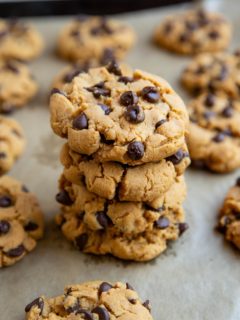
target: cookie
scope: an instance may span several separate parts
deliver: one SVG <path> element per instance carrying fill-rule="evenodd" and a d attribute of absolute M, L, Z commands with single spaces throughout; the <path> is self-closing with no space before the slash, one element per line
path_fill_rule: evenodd
<path fill-rule="evenodd" d="M 73 151 L 65 144 L 62 149 L 60 158 L 64 168 L 64 174 L 66 178 L 74 184 L 78 184 L 83 179 L 88 190 L 102 197 L 110 200 L 116 197 L 121 201 L 152 201 L 157 198 L 161 194 L 167 191 L 174 182 L 176 177 L 183 174 L 190 162 L 190 160 L 186 146 L 182 149 L 179 150 L 179 155 L 182 151 L 184 158 L 180 157 L 180 161 L 170 158 L 157 163 L 149 163 L 133 167 L 114 162 L 110 162 L 100 163 L 95 160 L 79 154 Z"/>
<path fill-rule="evenodd" d="M 60 33 L 57 46 L 57 50 L 60 56 L 68 60 L 86 62 L 93 60 L 97 61 L 101 64 L 105 64 L 105 59 L 113 56 L 118 60 L 123 58 L 133 45 L 135 42 L 135 33 L 132 28 L 123 22 L 102 17 L 94 17 L 80 16 L 65 27 Z"/>
<path fill-rule="evenodd" d="M 153 38 L 155 43 L 160 46 L 169 50 L 170 51 L 182 54 L 190 54 L 190 55 L 203 52 L 216 52 L 224 50 L 228 47 L 232 33 L 231 26 L 229 23 L 220 13 L 208 12 L 204 10 L 192 10 L 190 11 L 186 11 L 182 13 L 166 17 L 156 29 Z"/>
<path fill-rule="evenodd" d="M 236 182 L 235 186 L 231 187 L 228 192 L 226 196 L 222 207 L 219 215 L 218 230 L 224 235 L 225 239 L 235 245 L 236 248 L 240 249 L 240 178 L 238 178 Z"/>
<path fill-rule="evenodd" d="M 4 113 L 6 114 L 11 112 L 22 107 L 36 94 L 38 86 L 28 68 L 24 63 L 14 60 L 7 60 L 9 61 L 0 60 L 0 113 Z"/>
<path fill-rule="evenodd" d="M 207 168 L 213 171 L 223 173 L 232 171 L 240 167 L 240 155 L 239 151 L 240 143 L 240 131 L 239 127 L 240 115 L 240 104 L 238 100 L 232 99 L 225 94 L 220 92 L 216 94 L 205 93 L 189 103 L 189 112 L 191 121 L 188 139 L 189 150 L 193 165 L 202 168 Z"/>
<path fill-rule="evenodd" d="M 142 302 L 137 293 L 130 284 L 126 283 L 126 284 L 118 282 L 114 283 L 110 283 L 101 281 L 94 281 L 76 285 L 70 285 L 66 287 L 63 294 L 57 297 L 51 298 L 47 298 L 43 296 L 37 298 L 27 305 L 25 309 L 27 320 L 41 320 L 45 319 L 64 320 L 64 319 L 89 320 L 99 319 L 104 320 L 153 320 L 150 311 L 150 304 L 149 300 Z"/>
<path fill-rule="evenodd" d="M 240 63 L 239 56 L 229 53 L 220 53 L 212 54 L 204 53 L 195 57 L 188 65 L 183 72 L 181 77 L 181 81 L 184 87 L 191 93 L 196 95 L 204 91 L 209 91 L 213 92 L 218 91 L 222 91 L 234 98 L 239 98 L 240 76 Z"/>
<path fill-rule="evenodd" d="M 26 61 L 38 57 L 42 51 L 43 47 L 43 41 L 42 37 L 36 29 L 32 25 L 15 19 L 13 20 L 6 20 L 0 19 L 0 58 L 9 59 L 14 59 Z"/>
<path fill-rule="evenodd" d="M 166 81 L 161 78 L 139 70 L 131 71 L 127 68 L 127 73 L 114 62 L 105 67 L 90 69 L 88 73 L 82 73 L 69 84 L 64 86 L 64 91 L 57 89 L 53 90 L 50 100 L 51 118 L 51 125 L 56 134 L 67 139 L 71 149 L 81 154 L 92 155 L 100 162 L 115 161 L 131 165 L 137 165 L 149 162 L 156 162 L 173 155 L 184 145 L 188 122 L 188 115 L 184 103 Z"/>
<path fill-rule="evenodd" d="M 8 176 L 0 177 L 0 267 L 10 266 L 14 264 L 35 248 L 37 240 L 41 238 L 43 234 L 43 215 L 36 198 L 22 183 Z"/>
<path fill-rule="evenodd" d="M 76 185 L 72 184 L 63 177 L 60 182 L 60 191 L 57 196 L 57 200 L 62 204 L 62 213 L 56 217 L 56 221 L 65 237 L 72 242 L 78 250 L 88 253 L 101 254 L 110 254 L 122 259 L 140 261 L 146 261 L 154 258 L 166 249 L 168 241 L 177 239 L 187 227 L 184 221 L 184 213 L 181 205 L 184 200 L 186 192 L 185 183 L 183 177 L 177 178 L 175 183 L 166 194 L 160 195 L 159 198 L 152 202 L 120 202 L 115 199 L 110 201 L 99 197 L 87 190 L 83 183 Z"/>
<path fill-rule="evenodd" d="M 21 126 L 15 120 L 1 116 L 0 117 L 0 176 L 10 170 L 15 162 L 23 152 L 25 147 L 25 140 L 23 130 Z"/>

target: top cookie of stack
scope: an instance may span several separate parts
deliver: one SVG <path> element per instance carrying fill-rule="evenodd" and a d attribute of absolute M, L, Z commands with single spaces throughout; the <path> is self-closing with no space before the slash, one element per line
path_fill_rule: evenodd
<path fill-rule="evenodd" d="M 67 138 L 70 148 L 76 152 L 87 155 L 91 155 L 100 162 L 111 161 L 117 161 L 125 164 L 134 165 L 159 161 L 177 152 L 184 144 L 188 121 L 188 115 L 183 102 L 166 81 L 161 78 L 139 70 L 133 71 L 125 67 L 121 68 L 114 62 L 105 67 L 90 69 L 89 73 L 82 73 L 71 82 L 64 87 L 64 91 L 53 89 L 51 97 L 51 122 L 54 132 L 61 137 Z"/>

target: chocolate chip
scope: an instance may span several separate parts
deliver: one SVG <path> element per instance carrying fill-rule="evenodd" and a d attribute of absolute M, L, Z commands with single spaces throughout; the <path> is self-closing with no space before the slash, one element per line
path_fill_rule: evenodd
<path fill-rule="evenodd" d="M 99 98 L 101 96 L 110 96 L 110 89 L 105 88 L 105 83 L 103 82 L 99 82 L 99 83 L 94 85 L 94 86 L 87 88 L 86 89 L 93 94 L 95 98 Z"/>
<path fill-rule="evenodd" d="M 2 159 L 6 158 L 6 154 L 4 152 L 0 152 L 0 159 Z"/>
<path fill-rule="evenodd" d="M 218 133 L 211 139 L 215 142 L 218 143 L 222 142 L 225 138 L 225 134 L 222 132 Z"/>
<path fill-rule="evenodd" d="M 94 320 L 93 316 L 92 316 L 91 312 L 87 311 L 89 310 L 79 309 L 76 314 L 82 314 L 84 315 L 84 319 L 87 320 Z"/>
<path fill-rule="evenodd" d="M 190 226 L 186 223 L 180 223 L 178 224 L 179 232 L 179 236 L 181 236 L 189 227 Z"/>
<path fill-rule="evenodd" d="M 7 63 L 6 61 L 5 67 L 8 71 L 9 70 L 14 73 L 17 74 L 19 73 L 19 70 L 12 62 L 8 61 Z"/>
<path fill-rule="evenodd" d="M 2 113 L 6 115 L 8 115 L 12 113 L 15 109 L 15 107 L 11 104 L 7 102 L 3 102 L 0 106 L 1 113 Z"/>
<path fill-rule="evenodd" d="M 161 217 L 157 220 L 154 222 L 154 226 L 159 229 L 167 229 L 165 228 L 169 227 L 170 224 L 169 219 L 163 216 Z"/>
<path fill-rule="evenodd" d="M 170 22 L 169 22 L 165 24 L 164 27 L 164 32 L 165 34 L 169 34 L 173 29 L 174 25 Z"/>
<path fill-rule="evenodd" d="M 74 305 L 67 307 L 66 311 L 67 311 L 68 314 L 75 313 L 73 314 L 77 314 L 80 309 L 81 309 L 80 307 L 79 300 L 77 300 L 77 301 Z"/>
<path fill-rule="evenodd" d="M 148 301 L 147 299 L 142 305 L 150 312 L 151 312 L 150 303 L 149 299 Z"/>
<path fill-rule="evenodd" d="M 214 39 L 212 40 L 217 40 L 215 39 L 219 38 L 219 33 L 215 30 L 211 31 L 208 33 L 209 38 Z"/>
<path fill-rule="evenodd" d="M 230 106 L 228 106 L 224 108 L 222 112 L 222 116 L 226 118 L 231 118 L 233 115 L 233 108 Z"/>
<path fill-rule="evenodd" d="M 82 234 L 75 238 L 75 243 L 77 248 L 81 251 L 83 251 L 88 241 L 88 235 L 85 233 Z"/>
<path fill-rule="evenodd" d="M 111 111 L 110 107 L 104 104 L 98 103 L 98 104 L 104 112 L 106 114 L 104 115 L 108 115 L 112 112 Z"/>
<path fill-rule="evenodd" d="M 207 17 L 207 13 L 202 9 L 200 9 L 197 14 L 198 15 L 199 23 L 200 26 L 204 26 L 208 24 L 209 23 L 209 19 Z"/>
<path fill-rule="evenodd" d="M 219 75 L 216 77 L 216 80 L 221 81 L 225 80 L 227 78 L 229 71 L 227 66 L 226 65 L 222 65 L 221 68 Z"/>
<path fill-rule="evenodd" d="M 22 191 L 28 193 L 29 191 L 29 189 L 24 185 L 22 185 Z"/>
<path fill-rule="evenodd" d="M 7 234 L 9 232 L 10 228 L 11 227 L 9 222 L 5 220 L 0 220 L 0 236 L 4 234 Z"/>
<path fill-rule="evenodd" d="M 18 257 L 22 255 L 25 251 L 25 247 L 23 245 L 19 245 L 19 246 L 10 250 L 4 253 L 9 257 Z"/>
<path fill-rule="evenodd" d="M 196 22 L 192 21 L 186 21 L 185 26 L 186 24 L 186 28 L 190 31 L 193 31 L 197 29 L 198 28 L 198 24 Z"/>
<path fill-rule="evenodd" d="M 135 141 L 133 142 L 132 142 L 128 145 L 127 154 L 128 155 L 130 159 L 135 160 L 140 160 L 144 155 L 144 146 L 141 142 Z"/>
<path fill-rule="evenodd" d="M 92 313 L 96 313 L 98 315 L 99 319 L 100 320 L 110 320 L 110 317 L 108 311 L 104 308 L 98 306 L 96 307 L 92 310 Z"/>
<path fill-rule="evenodd" d="M 137 301 L 136 299 L 128 299 L 129 302 L 134 305 L 138 302 Z"/>
<path fill-rule="evenodd" d="M 208 107 L 213 107 L 215 103 L 215 96 L 213 94 L 209 93 L 206 98 L 204 102 L 204 104 Z"/>
<path fill-rule="evenodd" d="M 226 230 L 227 230 L 227 226 L 232 222 L 230 218 L 231 217 L 225 216 L 224 215 L 221 219 L 220 223 L 217 227 L 217 231 L 219 231 L 221 233 L 225 234 Z"/>
<path fill-rule="evenodd" d="M 130 290 L 135 291 L 133 287 L 127 282 L 126 284 L 126 288 Z"/>
<path fill-rule="evenodd" d="M 166 122 L 168 121 L 166 119 L 162 119 L 156 123 L 155 127 L 156 129 Z"/>
<path fill-rule="evenodd" d="M 56 201 L 63 205 L 69 206 L 73 204 L 73 202 L 68 193 L 66 190 L 61 190 L 56 196 Z"/>
<path fill-rule="evenodd" d="M 82 113 L 78 115 L 74 120 L 73 118 L 72 125 L 73 129 L 80 130 L 87 129 L 88 127 L 88 119 L 85 113 L 83 111 Z"/>
<path fill-rule="evenodd" d="M 170 161 L 175 165 L 179 164 L 183 159 L 183 158 L 187 156 L 187 155 L 183 150 L 179 149 L 174 155 L 168 157 L 167 160 L 168 161 Z"/>
<path fill-rule="evenodd" d="M 24 230 L 27 231 L 34 231 L 38 229 L 38 224 L 34 223 L 36 222 L 29 221 L 24 227 Z"/>
<path fill-rule="evenodd" d="M 179 41 L 183 43 L 183 42 L 187 42 L 189 39 L 189 33 L 184 33 L 179 36 Z"/>
<path fill-rule="evenodd" d="M 123 93 L 120 97 L 120 104 L 124 106 L 129 106 L 136 105 L 138 101 L 138 96 L 132 91 L 127 91 Z"/>
<path fill-rule="evenodd" d="M 75 69 L 67 73 L 63 76 L 63 82 L 65 83 L 69 83 L 77 76 L 81 73 L 88 70 L 84 70 L 84 68 L 78 68 L 76 69 Z"/>
<path fill-rule="evenodd" d="M 106 282 L 102 282 L 99 288 L 98 293 L 100 297 L 102 293 L 105 292 L 109 291 L 112 287 L 112 285 Z"/>
<path fill-rule="evenodd" d="M 75 38 L 80 37 L 80 31 L 76 29 L 77 30 L 71 30 L 70 33 L 71 38 L 72 37 L 77 37 Z"/>
<path fill-rule="evenodd" d="M 107 140 L 105 136 L 103 135 L 105 134 L 100 134 L 101 140 L 101 142 L 105 144 L 110 145 L 114 144 L 115 141 L 113 140 Z"/>
<path fill-rule="evenodd" d="M 37 306 L 40 310 L 40 315 L 41 315 L 43 310 L 44 304 L 44 303 L 43 299 L 39 297 L 40 298 L 37 298 L 30 303 L 25 307 L 25 311 L 26 313 L 30 311 L 32 307 Z"/>
<path fill-rule="evenodd" d="M 135 124 L 143 122 L 145 118 L 145 115 L 142 109 L 137 105 L 132 105 L 134 106 L 128 106 L 127 109 L 124 114 L 126 120 L 130 122 Z"/>
<path fill-rule="evenodd" d="M 116 59 L 115 58 L 115 57 L 113 49 L 107 48 L 106 48 L 103 53 L 102 58 L 100 60 L 101 65 L 106 65 L 110 62 Z"/>
<path fill-rule="evenodd" d="M 133 78 L 126 76 L 122 76 L 118 78 L 118 81 L 124 83 L 125 84 L 133 82 Z"/>
<path fill-rule="evenodd" d="M 122 74 L 121 70 L 119 66 L 116 61 L 111 61 L 107 67 L 107 70 L 111 73 L 115 74 L 117 76 L 121 76 Z"/>
<path fill-rule="evenodd" d="M 239 186 L 240 188 L 240 178 L 239 176 L 236 180 L 236 186 Z"/>
<path fill-rule="evenodd" d="M 205 66 L 199 66 L 195 71 L 194 73 L 198 75 L 200 75 L 204 73 L 205 71 Z"/>
<path fill-rule="evenodd" d="M 51 93 L 51 95 L 56 94 L 60 94 L 66 96 L 65 92 L 57 88 L 53 88 L 51 91 L 50 95 Z"/>
<path fill-rule="evenodd" d="M 143 98 L 143 99 L 151 103 L 155 103 L 159 101 L 160 97 L 158 89 L 155 87 L 149 86 L 142 88 L 141 94 Z"/>
<path fill-rule="evenodd" d="M 149 205 L 150 204 L 145 204 L 144 206 L 146 210 L 150 210 L 156 212 L 161 212 L 165 210 L 165 206 L 163 204 L 162 206 L 158 208 L 154 208 Z"/>
<path fill-rule="evenodd" d="M 203 117 L 207 120 L 211 119 L 212 118 L 216 115 L 216 113 L 212 111 L 208 111 L 203 113 Z"/>
<path fill-rule="evenodd" d="M 12 204 L 12 200 L 9 196 L 5 195 L 7 196 L 0 196 L 0 207 L 2 208 L 6 208 L 12 206 L 13 202 Z"/>
<path fill-rule="evenodd" d="M 108 227 L 110 218 L 109 218 L 105 212 L 97 212 L 96 214 L 96 218 L 98 222 L 100 225 L 101 227 L 102 225 L 103 229 L 106 229 Z"/>

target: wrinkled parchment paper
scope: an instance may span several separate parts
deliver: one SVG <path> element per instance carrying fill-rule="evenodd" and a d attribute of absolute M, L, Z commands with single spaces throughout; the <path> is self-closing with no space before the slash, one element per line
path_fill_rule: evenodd
<path fill-rule="evenodd" d="M 220 235 L 213 230 L 216 222 L 216 214 L 223 200 L 224 194 L 240 172 L 224 175 L 216 175 L 189 169 L 186 174 L 188 186 L 188 196 L 185 204 L 187 220 L 191 227 L 178 242 L 173 243 L 167 251 L 154 261 L 147 263 L 129 263 L 107 257 L 94 257 L 82 254 L 72 248 L 61 235 L 53 223 L 53 218 L 59 207 L 55 202 L 54 197 L 57 191 L 57 181 L 61 168 L 58 157 L 63 140 L 55 136 L 50 129 L 47 100 L 48 88 L 54 75 L 65 63 L 54 56 L 54 47 L 58 31 L 69 18 L 52 18 L 30 19 L 39 29 L 46 39 L 46 51 L 42 57 L 29 65 L 40 84 L 40 92 L 34 101 L 26 108 L 14 114 L 25 129 L 28 143 L 26 152 L 16 165 L 10 174 L 24 182 L 38 197 L 46 215 L 47 225 L 44 239 L 39 243 L 35 251 L 13 266 L 0 271 L 0 320 L 24 320 L 24 306 L 39 295 L 53 296 L 61 294 L 65 285 L 96 279 L 129 281 L 144 299 L 149 298 L 152 304 L 153 315 L 156 320 L 240 320 L 240 254 L 225 243 Z M 189 6 L 180 6 L 161 9 L 157 9 L 118 16 L 133 25 L 138 33 L 138 43 L 127 59 L 132 65 L 160 75 L 166 78 L 187 101 L 188 97 L 178 85 L 179 74 L 189 58 L 169 54 L 154 47 L 150 41 L 151 31 L 164 15 L 182 10 Z M 234 24 L 234 39 L 232 47 L 237 47 L 240 34 L 240 23 L 239 16 L 240 4 L 238 0 L 208 1 L 210 6 L 223 12 Z"/>

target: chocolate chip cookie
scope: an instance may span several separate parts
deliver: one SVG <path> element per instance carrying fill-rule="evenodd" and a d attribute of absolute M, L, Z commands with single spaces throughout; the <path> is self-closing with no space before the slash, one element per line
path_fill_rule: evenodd
<path fill-rule="evenodd" d="M 6 117 L 0 116 L 0 176 L 10 170 L 15 162 L 23 152 L 25 145 L 25 140 L 23 130 L 21 126 L 14 120 Z"/>
<path fill-rule="evenodd" d="M 205 93 L 189 103 L 189 112 L 191 121 L 188 139 L 189 150 L 193 165 L 203 168 L 205 167 L 213 171 L 222 173 L 231 171 L 240 167 L 240 155 L 239 151 L 240 145 L 240 130 L 239 126 L 240 116 L 240 104 L 238 100 L 231 98 L 223 92 L 219 92 L 215 94 L 211 93 Z"/>
<path fill-rule="evenodd" d="M 150 305 L 149 299 L 142 303 L 137 293 L 130 284 L 117 282 L 115 283 L 111 283 L 99 281 L 93 281 L 77 285 L 70 285 L 65 288 L 64 293 L 60 296 L 52 298 L 47 298 L 43 296 L 35 299 L 25 307 L 26 320 L 40 320 L 47 319 L 62 320 L 66 319 L 87 320 L 118 320 L 152 320 Z"/>
<path fill-rule="evenodd" d="M 204 10 L 193 10 L 191 11 L 186 11 L 182 13 L 165 18 L 157 28 L 154 33 L 154 42 L 158 45 L 176 53 L 185 54 L 194 54 L 204 52 L 215 52 L 224 50 L 228 47 L 232 33 L 231 26 L 229 23 L 220 13 L 208 12 Z"/>
<path fill-rule="evenodd" d="M 176 158 L 172 159 L 170 158 L 157 163 L 149 163 L 138 166 L 132 167 L 115 162 L 110 162 L 100 163 L 95 160 L 79 154 L 71 150 L 67 144 L 65 144 L 62 149 L 60 158 L 64 168 L 64 174 L 68 180 L 75 184 L 77 184 L 84 179 L 87 190 L 107 199 L 112 199 L 116 197 L 121 201 L 152 201 L 157 198 L 161 194 L 167 191 L 174 182 L 176 177 L 183 174 L 190 162 L 190 160 L 186 146 L 178 151 L 183 155 L 178 159 Z"/>
<path fill-rule="evenodd" d="M 11 112 L 22 107 L 36 94 L 38 86 L 31 73 L 28 67 L 24 63 L 14 60 L 7 60 L 5 61 L 0 59 L 0 113 L 4 113 L 6 114 Z"/>
<path fill-rule="evenodd" d="M 149 162 L 156 162 L 173 155 L 184 145 L 188 122 L 188 115 L 184 103 L 166 81 L 161 78 L 139 70 L 131 71 L 120 67 L 114 61 L 106 67 L 90 69 L 88 73 L 82 73 L 69 84 L 64 86 L 64 91 L 54 88 L 50 99 L 51 119 L 51 124 L 55 133 L 62 137 L 67 138 L 71 149 L 81 154 L 93 155 L 98 162 L 115 161 L 131 165 L 137 165 Z"/>
<path fill-rule="evenodd" d="M 9 59 L 30 60 L 38 56 L 42 52 L 43 46 L 43 40 L 41 36 L 37 30 L 33 26 L 29 24 L 15 19 L 13 20 L 6 20 L 0 19 L 0 58 Z"/>
<path fill-rule="evenodd" d="M 36 198 L 22 183 L 8 176 L 4 176 L 0 178 L 0 267 L 3 267 L 12 265 L 23 258 L 26 254 L 34 249 L 37 241 L 43 236 L 43 215 Z"/>
<path fill-rule="evenodd" d="M 218 53 L 212 54 L 204 53 L 195 57 L 188 65 L 183 72 L 181 77 L 181 81 L 184 87 L 191 93 L 196 95 L 204 91 L 209 91 L 213 92 L 218 91 L 222 91 L 234 98 L 239 98 L 240 94 L 240 57 L 235 54 L 227 53 Z"/>
<path fill-rule="evenodd" d="M 103 17 L 94 17 L 80 16 L 68 25 L 61 31 L 58 41 L 57 50 L 60 56 L 66 59 L 74 61 L 88 62 L 94 59 L 95 60 L 104 65 L 107 59 L 114 57 L 118 60 L 123 58 L 133 45 L 135 42 L 135 33 L 132 28 L 123 22 Z"/>
<path fill-rule="evenodd" d="M 185 197 L 186 189 L 183 177 L 177 178 L 173 186 L 166 193 L 159 196 L 159 198 L 152 202 L 120 202 L 115 199 L 109 201 L 99 197 L 87 190 L 83 183 L 76 185 L 71 183 L 63 176 L 60 182 L 60 191 L 57 195 L 58 202 L 62 204 L 62 213 L 56 217 L 56 222 L 60 227 L 65 237 L 72 242 L 78 250 L 88 253 L 101 254 L 111 254 L 122 259 L 140 261 L 146 261 L 154 258 L 166 249 L 168 241 L 175 240 L 186 230 L 187 226 L 184 222 L 184 213 L 181 205 Z"/>
<path fill-rule="evenodd" d="M 233 244 L 239 249 L 240 249 L 240 178 L 238 178 L 236 182 L 235 186 L 231 187 L 228 192 L 226 196 L 222 207 L 220 211 L 218 226 L 218 230 L 222 233 L 224 234 L 226 240 L 231 242 Z"/>

